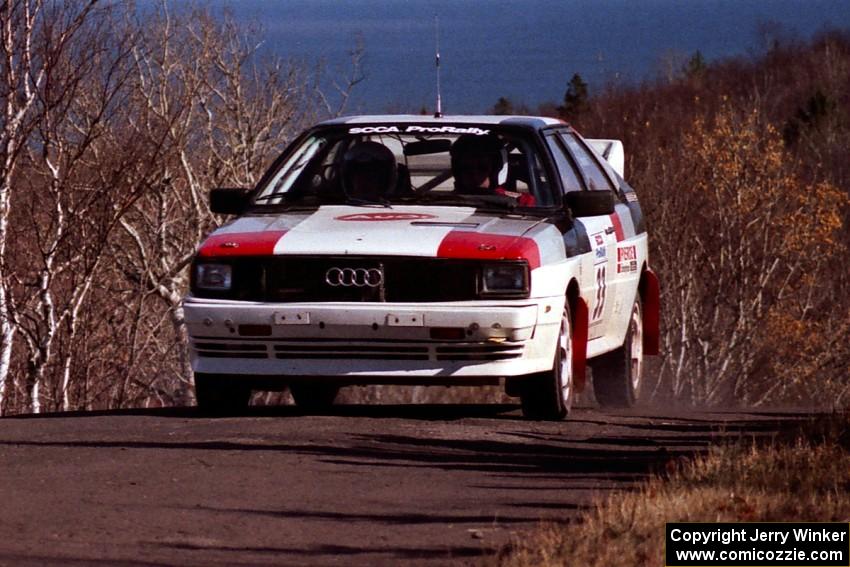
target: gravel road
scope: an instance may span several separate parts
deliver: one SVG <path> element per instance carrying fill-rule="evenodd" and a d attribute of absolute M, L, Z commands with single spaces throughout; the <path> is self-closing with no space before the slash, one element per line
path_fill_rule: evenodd
<path fill-rule="evenodd" d="M 524 421 L 515 405 L 341 406 L 329 415 L 304 416 L 291 407 L 255 408 L 243 417 L 209 419 L 189 409 L 62 414 L 0 419 L 0 565 L 376 565 L 468 565 L 543 520 L 564 521 L 610 491 L 626 488 L 679 457 L 727 438 L 771 434 L 805 417 L 794 413 L 621 412 L 576 410 L 570 420 L 558 423 Z"/>

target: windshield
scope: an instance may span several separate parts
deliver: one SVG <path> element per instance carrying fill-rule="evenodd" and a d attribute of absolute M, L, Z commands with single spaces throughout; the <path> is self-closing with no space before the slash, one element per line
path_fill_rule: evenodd
<path fill-rule="evenodd" d="M 468 125 L 444 126 L 403 124 L 369 126 L 347 125 L 335 130 L 325 130 L 305 138 L 269 176 L 254 197 L 253 206 L 318 206 L 324 204 L 344 204 L 387 207 L 397 204 L 432 205 L 503 209 L 533 209 L 553 206 L 554 201 L 541 159 L 531 142 L 515 132 L 503 132 L 491 125 L 473 126 Z"/>

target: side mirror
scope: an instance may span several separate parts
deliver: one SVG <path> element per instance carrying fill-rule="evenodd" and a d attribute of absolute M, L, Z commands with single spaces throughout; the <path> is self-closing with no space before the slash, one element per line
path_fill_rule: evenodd
<path fill-rule="evenodd" d="M 571 210 L 574 217 L 581 217 L 609 215 L 614 213 L 617 200 L 615 193 L 609 189 L 602 191 L 575 191 L 566 193 L 564 197 L 566 206 Z"/>
<path fill-rule="evenodd" d="M 237 215 L 242 213 L 246 207 L 251 189 L 237 188 L 215 188 L 210 191 L 209 199 L 210 209 L 213 213 Z"/>

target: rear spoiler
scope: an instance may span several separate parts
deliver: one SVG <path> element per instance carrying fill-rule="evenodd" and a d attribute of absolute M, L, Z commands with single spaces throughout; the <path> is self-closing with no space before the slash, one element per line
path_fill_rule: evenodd
<path fill-rule="evenodd" d="M 586 139 L 587 142 L 594 151 L 607 161 L 607 162 L 620 176 L 624 178 L 624 165 L 625 159 L 623 143 L 619 140 L 595 139 Z"/>

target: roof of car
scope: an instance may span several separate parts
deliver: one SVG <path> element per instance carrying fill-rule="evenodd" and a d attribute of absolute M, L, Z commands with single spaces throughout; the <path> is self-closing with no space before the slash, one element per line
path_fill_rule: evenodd
<path fill-rule="evenodd" d="M 439 118 L 428 115 L 409 115 L 363 115 L 342 117 L 321 122 L 320 126 L 351 124 L 395 124 L 404 123 L 427 124 L 476 124 L 517 126 L 535 129 L 556 125 L 566 124 L 561 120 L 548 117 L 492 115 L 445 115 Z"/>

